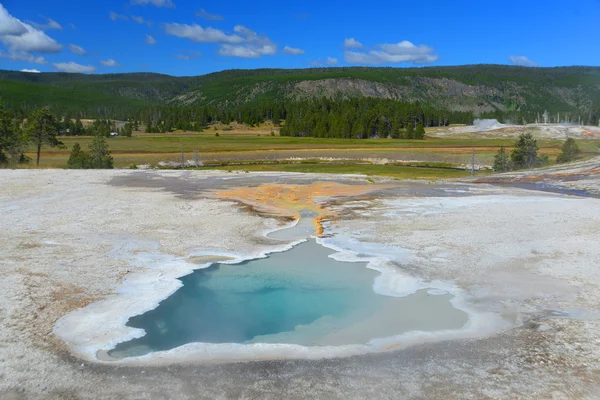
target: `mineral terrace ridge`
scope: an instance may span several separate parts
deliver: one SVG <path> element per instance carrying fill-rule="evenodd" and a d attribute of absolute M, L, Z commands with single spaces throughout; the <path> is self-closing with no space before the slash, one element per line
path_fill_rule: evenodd
<path fill-rule="evenodd" d="M 210 171 L 124 171 L 5 170 L 0 176 L 0 211 L 4 228 L 0 234 L 0 319 L 0 399 L 93 398 L 345 398 L 596 398 L 600 392 L 600 276 L 599 263 L 600 201 L 596 198 L 522 189 L 511 186 L 520 182 L 535 183 L 538 175 L 546 184 L 598 194 L 598 158 L 564 170 L 498 176 L 502 186 L 471 182 L 413 182 L 345 176 L 269 173 L 230 173 Z M 373 285 L 391 291 L 411 291 L 404 282 L 454 285 L 480 324 L 470 327 L 469 335 L 415 341 L 390 341 L 386 350 L 345 357 L 267 357 L 263 360 L 239 362 L 212 362 L 174 351 L 149 356 L 142 364 L 104 361 L 85 351 L 97 342 L 126 335 L 127 310 L 140 309 L 164 299 L 178 287 L 174 278 L 191 272 L 198 257 L 217 254 L 249 259 L 287 245 L 264 234 L 287 225 L 307 203 L 321 218 L 316 223 L 322 230 L 321 241 L 347 257 L 368 254 L 386 268 Z M 114 304 L 111 327 L 99 325 L 101 305 Z M 75 316 L 88 323 L 67 335 L 60 326 Z M 484 323 L 501 319 L 505 324 Z"/>

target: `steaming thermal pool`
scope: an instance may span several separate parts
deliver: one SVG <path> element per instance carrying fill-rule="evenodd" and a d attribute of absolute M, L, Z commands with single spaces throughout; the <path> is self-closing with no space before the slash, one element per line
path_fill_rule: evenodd
<path fill-rule="evenodd" d="M 335 252 L 310 239 L 284 252 L 270 254 L 266 257 L 235 264 L 216 263 L 181 278 L 183 286 L 154 309 L 129 319 L 128 326 L 145 330 L 144 336 L 119 344 L 108 354 L 116 359 L 144 355 L 152 352 L 168 350 L 190 343 L 285 344 L 308 346 L 338 346 L 370 343 L 371 339 L 391 337 L 414 331 L 435 331 L 460 329 L 468 322 L 468 314 L 453 307 L 450 301 L 453 296 L 443 291 L 423 289 L 404 297 L 385 296 L 375 292 L 373 284 L 380 272 L 367 268 L 367 262 L 340 262 L 328 256 Z M 302 223 L 295 227 L 302 229 Z"/>

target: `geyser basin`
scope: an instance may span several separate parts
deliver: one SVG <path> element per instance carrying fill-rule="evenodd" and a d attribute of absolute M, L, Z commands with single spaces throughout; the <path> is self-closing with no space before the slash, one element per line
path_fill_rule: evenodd
<path fill-rule="evenodd" d="M 115 358 L 138 356 L 152 352 L 172 349 L 192 342 L 215 343 L 265 343 L 294 344 L 306 346 L 337 346 L 368 343 L 371 339 L 389 337 L 412 331 L 433 331 L 462 328 L 468 320 L 467 314 L 453 307 L 450 301 L 452 296 L 443 292 L 422 290 L 405 297 L 393 297 L 376 294 L 372 284 L 379 273 L 366 267 L 364 262 L 341 262 L 329 257 L 333 252 L 310 239 L 285 252 L 271 254 L 267 258 L 252 260 L 238 264 L 214 264 L 182 278 L 183 286 L 155 309 L 130 319 L 126 325 L 145 330 L 146 335 L 120 344 L 108 353 Z"/>

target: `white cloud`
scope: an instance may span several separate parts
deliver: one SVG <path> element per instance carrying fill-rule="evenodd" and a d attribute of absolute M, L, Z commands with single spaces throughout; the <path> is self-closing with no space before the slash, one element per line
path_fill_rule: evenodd
<path fill-rule="evenodd" d="M 72 23 L 69 24 L 70 28 L 71 28 L 75 30 L 77 29 L 76 25 Z"/>
<path fill-rule="evenodd" d="M 18 61 L 23 61 L 40 64 L 46 64 L 47 62 L 43 56 L 34 56 L 31 52 L 46 53 L 55 53 L 60 51 L 62 46 L 53 39 L 40 30 L 36 29 L 31 25 L 23 22 L 9 14 L 7 10 L 0 3 L 0 41 L 7 48 L 8 53 L 0 52 L 0 57 Z"/>
<path fill-rule="evenodd" d="M 185 38 L 198 43 L 240 43 L 245 40 L 240 35 L 229 35 L 218 29 L 210 28 L 204 28 L 196 24 L 192 25 L 173 23 L 163 24 L 164 31 L 170 35 L 182 38 Z"/>
<path fill-rule="evenodd" d="M 139 24 L 145 24 L 149 27 L 153 25 L 152 21 L 146 20 L 141 16 L 131 16 L 132 20 Z"/>
<path fill-rule="evenodd" d="M 326 62 L 326 64 L 330 65 L 334 65 L 338 64 L 338 59 L 336 58 L 331 57 L 327 57 Z"/>
<path fill-rule="evenodd" d="M 11 52 L 7 54 L 0 51 L 0 58 L 8 58 L 15 61 L 22 61 L 39 64 L 47 64 L 47 60 L 41 56 L 35 56 L 31 54 L 24 52 Z"/>
<path fill-rule="evenodd" d="M 40 73 L 42 72 L 36 69 L 23 69 L 21 70 L 20 71 L 20 72 L 35 73 Z"/>
<path fill-rule="evenodd" d="M 131 4 L 134 5 L 153 5 L 157 7 L 170 8 L 174 8 L 175 4 L 170 0 L 131 0 Z"/>
<path fill-rule="evenodd" d="M 113 59 L 109 59 L 107 60 L 101 60 L 100 62 L 103 66 L 108 67 L 117 67 L 121 65 Z"/>
<path fill-rule="evenodd" d="M 221 16 L 222 15 L 209 13 L 204 9 L 200 9 L 196 14 L 196 16 L 210 21 L 220 21 L 225 19 Z"/>
<path fill-rule="evenodd" d="M 129 18 L 125 15 L 119 14 L 111 11 L 109 14 L 109 18 L 113 21 L 116 21 L 120 19 L 124 20 L 128 20 Z"/>
<path fill-rule="evenodd" d="M 258 58 L 264 55 L 273 55 L 277 53 L 277 44 L 273 43 L 269 38 L 263 35 L 259 35 L 254 31 L 242 25 L 236 25 L 233 31 L 243 36 L 244 36 L 242 44 L 236 45 L 223 44 L 218 52 L 220 55 L 232 57 L 251 58 Z"/>
<path fill-rule="evenodd" d="M 162 27 L 167 34 L 181 38 L 185 38 L 198 43 L 221 43 L 218 54 L 231 57 L 256 58 L 266 55 L 273 55 L 277 53 L 277 44 L 273 43 L 268 37 L 258 34 L 254 31 L 242 25 L 236 25 L 234 28 L 234 34 L 228 34 L 221 30 L 209 27 L 205 28 L 197 24 L 192 25 L 173 23 L 162 24 Z"/>
<path fill-rule="evenodd" d="M 538 66 L 538 63 L 529 59 L 528 57 L 524 56 L 511 56 L 507 58 L 509 59 L 509 61 L 514 65 L 531 67 L 535 67 Z"/>
<path fill-rule="evenodd" d="M 25 25 L 18 19 L 9 14 L 0 2 L 0 36 L 10 35 L 14 35 L 16 36 L 24 34 L 27 32 Z"/>
<path fill-rule="evenodd" d="M 66 63 L 53 63 L 53 66 L 58 70 L 62 72 L 73 73 L 92 73 L 96 71 L 96 68 L 91 65 L 86 65 L 88 66 L 78 64 L 73 62 Z"/>
<path fill-rule="evenodd" d="M 377 50 L 372 50 L 368 52 L 361 52 L 346 50 L 344 57 L 345 61 L 352 64 L 361 64 L 365 65 L 382 64 L 408 63 L 419 64 L 428 64 L 436 61 L 440 58 L 434 53 L 434 49 L 424 45 L 415 46 L 414 44 L 408 41 L 403 41 L 395 44 L 382 44 L 377 46 Z"/>
<path fill-rule="evenodd" d="M 362 48 L 364 47 L 362 43 L 353 38 L 346 38 L 344 41 L 344 47 L 347 49 L 355 49 Z"/>
<path fill-rule="evenodd" d="M 53 20 L 50 18 L 46 18 L 47 22 L 44 24 L 37 23 L 33 22 L 31 22 L 31 26 L 32 25 L 38 29 L 43 30 L 47 30 L 52 29 L 61 30 L 63 29 L 61 25 L 57 22 Z"/>
<path fill-rule="evenodd" d="M 11 51 L 20 52 L 58 53 L 62 49 L 62 45 L 59 44 L 53 39 L 48 36 L 43 32 L 32 27 L 31 25 L 23 24 L 27 30 L 26 33 L 19 35 L 9 35 L 1 36 L 0 39 Z"/>
<path fill-rule="evenodd" d="M 155 45 L 157 43 L 155 39 L 151 35 L 147 34 L 146 35 L 145 43 L 149 45 Z"/>
<path fill-rule="evenodd" d="M 69 49 L 73 54 L 82 55 L 86 55 L 87 53 L 82 47 L 72 44 L 69 45 Z"/>
<path fill-rule="evenodd" d="M 237 25 L 234 27 L 234 31 L 247 37 L 256 37 L 257 35 L 258 34 L 254 31 L 242 25 Z"/>
<path fill-rule="evenodd" d="M 248 47 L 241 45 L 233 45 L 225 44 L 217 51 L 220 55 L 232 57 L 251 58 L 258 58 L 262 55 L 259 52 Z"/>
<path fill-rule="evenodd" d="M 283 50 L 286 53 L 292 55 L 300 55 L 305 54 L 305 50 L 298 48 L 294 48 L 287 46 L 285 46 Z"/>
<path fill-rule="evenodd" d="M 218 51 L 219 55 L 225 56 L 247 58 L 258 58 L 264 55 L 275 55 L 277 50 L 275 46 L 269 45 L 253 46 L 255 45 L 237 45 L 223 44 Z"/>

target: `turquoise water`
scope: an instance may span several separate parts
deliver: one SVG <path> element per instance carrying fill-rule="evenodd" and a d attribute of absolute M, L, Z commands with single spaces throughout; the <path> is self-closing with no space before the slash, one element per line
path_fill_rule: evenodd
<path fill-rule="evenodd" d="M 108 354 L 118 358 L 146 354 L 153 351 L 168 350 L 191 342 L 218 343 L 285 343 L 311 346 L 367 343 L 371 338 L 392 336 L 412 330 L 432 330 L 462 327 L 466 321 L 466 314 L 453 308 L 449 301 L 450 295 L 430 295 L 424 290 L 403 298 L 382 296 L 375 293 L 372 286 L 378 272 L 366 268 L 366 263 L 339 262 L 327 256 L 334 253 L 311 239 L 285 252 L 272 254 L 267 258 L 247 261 L 239 264 L 214 264 L 208 268 L 199 270 L 181 279 L 183 286 L 155 309 L 130 319 L 126 326 L 144 329 L 147 333 L 143 337 L 120 344 Z"/>

